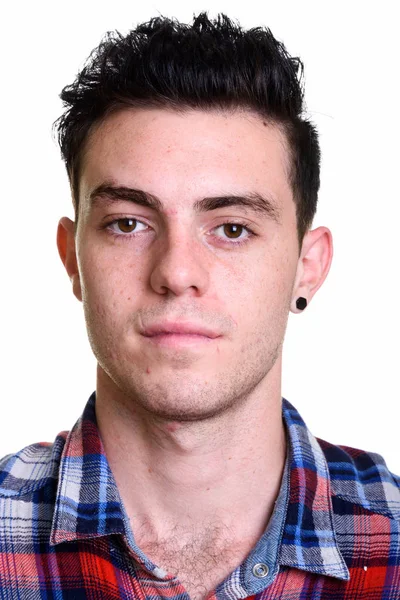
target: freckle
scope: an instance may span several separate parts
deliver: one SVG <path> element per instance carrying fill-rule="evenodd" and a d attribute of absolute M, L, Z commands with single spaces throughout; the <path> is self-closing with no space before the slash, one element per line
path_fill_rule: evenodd
<path fill-rule="evenodd" d="M 152 473 L 152 470 L 149 466 L 148 471 L 150 473 Z"/>
<path fill-rule="evenodd" d="M 148 375 L 151 371 L 149 367 L 146 368 L 146 372 Z"/>
<path fill-rule="evenodd" d="M 228 460 L 231 460 L 232 458 L 233 457 L 229 457 Z"/>
<path fill-rule="evenodd" d="M 208 487 L 207 490 L 208 491 L 211 489 Z"/>

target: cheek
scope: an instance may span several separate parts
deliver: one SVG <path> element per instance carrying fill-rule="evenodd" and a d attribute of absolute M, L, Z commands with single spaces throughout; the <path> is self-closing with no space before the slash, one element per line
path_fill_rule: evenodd
<path fill-rule="evenodd" d="M 289 311 L 290 305 L 292 282 L 293 275 L 288 260 L 277 259 L 270 255 L 267 259 L 263 257 L 256 260 L 245 269 L 236 272 L 236 285 L 231 286 L 230 294 L 237 313 L 235 318 L 249 328 L 256 329 L 267 323 L 276 324 L 285 322 Z"/>
<path fill-rule="evenodd" d="M 109 313 L 115 316 L 125 311 L 125 307 L 132 312 L 140 297 L 144 279 L 138 268 L 138 264 L 121 261 L 121 257 L 110 253 L 106 254 L 100 250 L 91 252 L 82 251 L 80 257 L 80 272 L 83 300 L 86 307 L 104 317 Z"/>

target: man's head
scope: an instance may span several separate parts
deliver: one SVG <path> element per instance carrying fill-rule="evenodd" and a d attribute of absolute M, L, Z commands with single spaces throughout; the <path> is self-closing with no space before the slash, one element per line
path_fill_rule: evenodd
<path fill-rule="evenodd" d="M 153 413 L 183 420 L 198 419 L 221 413 L 245 397 L 269 376 L 271 391 L 279 380 L 281 349 L 290 308 L 296 313 L 295 300 L 299 295 L 310 299 L 325 279 L 332 255 L 330 232 L 324 228 L 308 232 L 315 212 L 319 180 L 319 149 L 313 125 L 301 119 L 302 93 L 298 78 L 299 60 L 290 58 L 268 30 L 260 29 L 244 32 L 223 16 L 213 23 L 201 14 L 190 27 L 158 18 L 123 37 L 110 35 L 94 54 L 73 85 L 62 91 L 68 109 L 58 123 L 60 142 L 69 173 L 76 211 L 76 224 L 64 218 L 59 224 L 58 241 L 60 254 L 73 283 L 74 294 L 83 302 L 90 341 L 99 364 L 102 380 Z M 186 338 L 160 334 L 160 330 L 187 325 L 205 328 L 209 337 Z"/>

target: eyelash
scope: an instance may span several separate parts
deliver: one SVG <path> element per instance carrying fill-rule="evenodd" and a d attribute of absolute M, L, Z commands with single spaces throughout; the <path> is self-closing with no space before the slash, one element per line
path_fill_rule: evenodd
<path fill-rule="evenodd" d="M 243 227 L 247 231 L 248 235 L 247 237 L 240 241 L 229 240 L 229 238 L 226 238 L 226 243 L 230 245 L 236 246 L 240 246 L 248 242 L 250 238 L 257 235 L 249 226 L 247 222 L 239 220 L 225 222 L 215 227 L 214 229 L 217 229 L 226 225 L 237 225 Z M 147 225 L 147 224 L 137 219 L 130 217 L 120 217 L 109 222 L 104 225 L 101 229 L 107 229 L 110 234 L 116 238 L 121 239 L 129 239 L 133 237 L 139 233 L 132 232 L 127 234 L 114 232 L 111 228 L 112 225 L 121 221 L 125 219 L 130 219 L 142 224 Z"/>

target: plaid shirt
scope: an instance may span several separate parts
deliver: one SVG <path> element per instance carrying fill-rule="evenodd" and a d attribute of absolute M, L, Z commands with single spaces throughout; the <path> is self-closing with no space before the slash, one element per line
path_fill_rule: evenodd
<path fill-rule="evenodd" d="M 95 418 L 95 393 L 90 398 L 81 417 L 71 431 L 60 433 L 53 444 L 37 443 L 0 460 L 0 599 L 5 600 L 79 600 L 153 599 L 188 600 L 188 596 L 178 579 L 151 562 L 137 546 L 102 445 Z M 292 405 L 283 399 L 283 418 L 288 434 L 288 462 L 280 494 L 268 528 L 248 557 L 209 596 L 210 600 L 253 597 L 258 600 L 400 600 L 400 479 L 390 473 L 380 455 L 331 444 L 313 437 Z"/>

